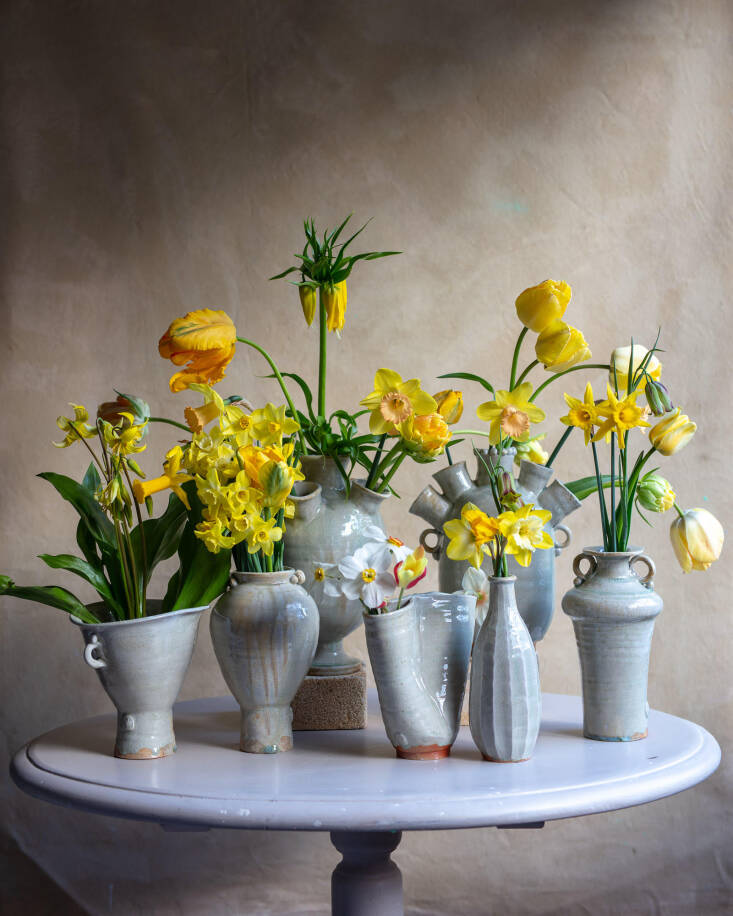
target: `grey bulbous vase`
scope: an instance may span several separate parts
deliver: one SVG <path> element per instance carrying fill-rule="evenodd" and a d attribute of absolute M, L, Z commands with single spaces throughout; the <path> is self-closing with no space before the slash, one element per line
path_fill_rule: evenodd
<path fill-rule="evenodd" d="M 291 703 L 307 672 L 314 655 L 318 636 L 318 611 L 314 601 L 302 586 L 303 573 L 288 569 L 277 572 L 233 572 L 229 589 L 218 600 L 211 612 L 210 631 L 215 653 L 225 681 L 241 708 L 240 750 L 252 753 L 274 753 L 291 750 L 293 744 Z"/>
<path fill-rule="evenodd" d="M 317 604 L 320 617 L 320 630 L 317 649 L 309 674 L 317 676 L 344 675 L 359 672 L 362 662 L 346 653 L 343 647 L 343 639 L 361 624 L 363 608 L 360 601 L 325 595 L 323 583 L 313 576 L 317 568 L 337 563 L 367 542 L 364 530 L 372 525 L 384 529 L 379 509 L 390 494 L 380 494 L 368 489 L 359 481 L 352 481 L 350 493 L 347 498 L 345 484 L 333 460 L 320 456 L 305 456 L 300 460 L 307 480 L 295 485 L 291 498 L 295 506 L 295 517 L 287 523 L 284 558 L 288 565 L 304 571 L 306 578 L 306 588 Z"/>
<path fill-rule="evenodd" d="M 469 723 L 472 736 L 484 759 L 494 762 L 521 762 L 532 756 L 539 731 L 541 714 L 541 696 L 537 657 L 529 632 L 518 611 L 515 593 L 515 577 L 490 578 L 489 608 L 474 645 L 471 666 L 469 709 Z"/>
<path fill-rule="evenodd" d="M 113 756 L 125 759 L 153 759 L 167 756 L 175 752 L 176 744 L 173 726 L 172 707 L 179 693 L 193 653 L 200 617 L 207 607 L 200 607 L 160 613 L 162 602 L 151 600 L 146 603 L 154 615 L 142 618 L 94 624 L 85 623 L 72 616 L 71 620 L 81 631 L 85 644 L 84 659 L 97 673 L 104 688 L 117 710 L 117 726 Z M 88 606 L 97 617 L 106 606 L 103 601 Z"/>
<path fill-rule="evenodd" d="M 576 557 L 573 565 L 574 585 L 562 598 L 562 608 L 573 622 L 581 666 L 583 699 L 583 732 L 586 738 L 605 741 L 630 741 L 647 737 L 649 708 L 647 698 L 649 660 L 655 619 L 663 609 L 663 601 L 653 588 L 654 562 L 639 549 L 633 548 L 624 552 L 605 552 L 601 547 L 589 547 Z M 637 562 L 646 567 L 645 575 L 639 576 L 633 567 Z M 583 572 L 583 561 L 587 561 L 588 568 Z"/>
<path fill-rule="evenodd" d="M 516 595 L 517 605 L 535 644 L 545 636 L 554 614 L 555 558 L 570 544 L 571 532 L 561 521 L 582 504 L 560 481 L 549 482 L 553 470 L 522 459 L 515 486 L 526 504 L 533 504 L 552 513 L 546 528 L 553 538 L 555 549 L 536 551 L 529 567 L 521 567 L 511 556 L 508 560 L 508 572 L 516 578 Z M 433 526 L 422 533 L 420 542 L 439 563 L 439 586 L 441 591 L 452 592 L 461 589 L 463 576 L 469 566 L 468 562 L 452 561 L 445 552 L 446 541 L 442 525 L 451 518 L 458 518 L 464 505 L 470 501 L 491 516 L 498 512 L 491 490 L 486 464 L 494 467 L 498 463 L 504 470 L 512 472 L 516 449 L 508 449 L 500 456 L 492 449 L 478 449 L 478 466 L 476 478 L 472 480 L 464 462 L 458 462 L 433 474 L 441 493 L 430 484 L 416 498 L 409 511 Z M 487 556 L 482 567 L 488 578 L 493 574 L 491 559 Z M 435 537 L 434 544 L 428 544 L 427 537 Z"/>
<path fill-rule="evenodd" d="M 436 760 L 448 756 L 458 731 L 472 642 L 475 610 L 475 597 L 461 594 L 450 595 L 433 592 L 414 595 L 399 609 L 379 614 L 364 614 L 367 645 L 386 732 L 399 757 L 414 760 Z"/>

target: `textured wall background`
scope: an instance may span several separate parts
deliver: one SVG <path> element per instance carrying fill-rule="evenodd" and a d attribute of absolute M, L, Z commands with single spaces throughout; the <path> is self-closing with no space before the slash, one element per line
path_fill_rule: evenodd
<path fill-rule="evenodd" d="M 1 244 L 3 432 L 0 442 L 1 568 L 23 583 L 51 581 L 34 555 L 66 551 L 73 542 L 73 514 L 34 473 L 51 468 L 79 475 L 84 456 L 52 449 L 55 418 L 72 399 L 94 406 L 116 387 L 141 393 L 163 414 L 178 415 L 188 398 L 167 393 L 168 367 L 157 357 L 156 340 L 173 317 L 195 307 L 225 308 L 248 335 L 269 346 L 283 367 L 315 375 L 315 334 L 304 330 L 294 291 L 267 281 L 300 245 L 300 222 L 307 214 L 330 226 L 350 210 L 375 220 L 363 238 L 370 247 L 403 248 L 404 256 L 364 266 L 353 276 L 344 338 L 331 347 L 331 403 L 352 407 L 370 388 L 374 369 L 386 364 L 439 389 L 435 375 L 462 367 L 505 381 L 516 324 L 512 303 L 519 290 L 552 275 L 575 288 L 567 319 L 582 328 L 598 358 L 633 335 L 648 345 L 662 323 L 666 382 L 701 427 L 691 447 L 664 465 L 685 506 L 705 504 L 731 526 L 729 417 L 720 410 L 730 399 L 731 188 L 733 184 L 733 8 L 728 0 L 632 0 L 532 2 L 188 2 L 9 2 L 5 3 L 0 43 L 4 88 Z M 665 518 L 651 531 L 638 522 L 636 537 L 655 558 L 665 608 L 655 635 L 650 686 L 651 705 L 697 720 L 716 734 L 725 751 L 721 769 L 699 788 L 643 808 L 549 825 L 542 831 L 408 834 L 397 855 L 412 912 L 427 914 L 723 914 L 733 906 L 732 768 L 725 755 L 733 737 L 728 556 L 707 573 L 683 577 L 672 556 Z M 330 870 L 338 858 L 325 836 L 239 833 L 165 834 L 159 828 L 76 813 L 31 800 L 6 782 L 3 789 L 10 912 L 76 912 L 39 878 L 38 866 L 88 913 L 325 913 Z M 2 600 L 2 773 L 16 747 L 47 728 L 110 708 L 94 674 L 82 664 L 79 638 L 60 611 Z M 550 691 L 579 692 L 579 674 L 571 624 L 560 613 L 541 649 L 543 687 Z M 276 394 L 257 355 L 241 347 L 224 387 L 260 400 Z M 434 468 L 412 466 L 398 477 L 402 499 L 385 512 L 389 526 L 414 541 L 422 526 L 405 511 Z M 183 698 L 224 692 L 204 622 Z M 571 440 L 557 468 L 566 479 L 590 472 L 582 444 Z M 576 546 L 598 541 L 595 507 L 590 505 L 572 519 Z M 159 427 L 152 434 L 144 465 L 155 471 L 169 440 Z M 558 596 L 571 585 L 570 555 L 558 565 Z M 560 383 L 542 403 L 556 417 L 563 404 Z M 479 391 L 466 386 L 467 417 L 481 400 Z M 364 653 L 361 633 L 351 647 Z"/>

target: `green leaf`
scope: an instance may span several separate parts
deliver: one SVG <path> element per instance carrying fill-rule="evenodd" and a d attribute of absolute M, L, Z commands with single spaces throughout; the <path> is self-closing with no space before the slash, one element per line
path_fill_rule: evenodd
<path fill-rule="evenodd" d="M 91 565 L 98 566 L 101 570 L 101 562 L 98 551 L 97 544 L 84 521 L 80 519 L 77 526 L 76 537 L 78 546 L 86 559 Z"/>
<path fill-rule="evenodd" d="M 583 500 L 593 493 L 597 492 L 597 483 L 596 476 L 594 475 L 564 483 L 564 486 L 574 494 L 578 500 Z M 602 475 L 602 484 L 604 489 L 610 488 L 611 484 L 611 475 Z"/>
<path fill-rule="evenodd" d="M 85 623 L 95 623 L 100 622 L 85 606 L 78 598 L 65 588 L 57 586 L 40 586 L 28 587 L 16 586 L 12 582 L 8 585 L 0 588 L 0 594 L 5 594 L 26 600 L 32 601 L 63 610 L 77 617 Z"/>
<path fill-rule="evenodd" d="M 157 518 L 146 519 L 142 522 L 147 558 L 147 584 L 156 566 L 161 562 L 171 557 L 178 547 L 181 534 L 186 523 L 187 512 L 185 504 L 172 492 L 165 512 Z M 131 541 L 137 568 L 142 574 L 142 549 L 140 523 L 131 531 Z"/>
<path fill-rule="evenodd" d="M 440 378 L 444 378 L 468 380 L 477 382 L 492 394 L 495 393 L 493 386 L 486 380 L 476 374 L 470 373 L 456 372 L 458 373 L 448 373 L 437 377 Z"/>
<path fill-rule="evenodd" d="M 125 619 L 126 615 L 125 610 L 112 593 L 110 586 L 103 574 L 101 566 L 96 566 L 75 556 L 67 554 L 55 555 L 42 554 L 38 557 L 52 569 L 63 569 L 78 575 L 93 586 L 102 600 L 109 604 L 110 608 L 118 619 Z"/>
<path fill-rule="evenodd" d="M 316 418 L 313 408 L 313 396 L 310 388 L 303 378 L 295 373 L 287 372 L 280 372 L 284 378 L 289 378 L 296 382 L 303 393 L 307 408 L 311 421 L 315 422 Z M 269 374 L 266 378 L 275 378 L 274 374 Z"/>
<path fill-rule="evenodd" d="M 83 485 L 64 475 L 48 472 L 37 475 L 52 484 L 62 497 L 71 503 L 89 529 L 90 533 L 97 543 L 106 547 L 116 553 L 117 549 L 117 544 L 112 523 L 108 519 L 90 491 Z"/>
<path fill-rule="evenodd" d="M 101 482 L 95 463 L 91 461 L 89 466 L 82 481 L 82 486 L 89 490 L 92 494 L 96 493 L 100 486 Z"/>
<path fill-rule="evenodd" d="M 300 268 L 292 266 L 280 273 L 269 278 L 271 280 L 280 279 L 285 277 L 294 272 L 297 272 Z"/>

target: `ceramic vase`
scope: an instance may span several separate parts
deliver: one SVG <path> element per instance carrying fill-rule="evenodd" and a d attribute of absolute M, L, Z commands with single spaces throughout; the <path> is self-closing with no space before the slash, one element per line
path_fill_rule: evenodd
<path fill-rule="evenodd" d="M 301 571 L 287 570 L 269 573 L 237 572 L 232 574 L 228 591 L 219 598 L 211 613 L 210 630 L 215 653 L 225 681 L 241 708 L 240 750 L 252 753 L 275 753 L 292 749 L 292 701 L 307 672 L 315 653 L 319 624 L 317 607 L 302 585 L 305 577 Z"/>
<path fill-rule="evenodd" d="M 457 735 L 471 649 L 476 597 L 456 594 L 427 593 L 413 596 L 399 609 L 376 615 L 364 614 L 367 645 L 386 732 L 399 757 L 414 760 L 433 760 L 447 757 Z"/>
<path fill-rule="evenodd" d="M 469 723 L 472 736 L 484 759 L 495 762 L 517 762 L 527 760 L 533 753 L 540 727 L 541 699 L 537 656 L 528 630 L 518 611 L 515 590 L 515 576 L 490 578 L 489 608 L 475 643 L 472 657 L 469 704 Z"/>
<path fill-rule="evenodd" d="M 130 620 L 91 624 L 85 623 L 72 616 L 71 621 L 80 628 L 85 643 L 84 660 L 95 669 L 104 688 L 117 710 L 117 728 L 113 756 L 125 759 L 152 759 L 168 756 L 176 750 L 172 716 L 172 707 L 178 695 L 194 649 L 200 616 L 206 608 L 202 607 L 160 613 L 161 601 L 148 601 L 147 606 L 153 616 Z M 98 618 L 105 606 L 102 601 L 89 606 Z"/>
<path fill-rule="evenodd" d="M 516 579 L 516 593 L 517 605 L 535 643 L 541 640 L 549 628 L 554 612 L 555 559 L 570 542 L 571 532 L 561 521 L 582 504 L 560 481 L 550 482 L 553 470 L 523 459 L 516 480 L 516 488 L 526 504 L 534 504 L 551 512 L 551 518 L 546 527 L 555 542 L 555 550 L 536 551 L 529 567 L 522 567 L 510 556 L 507 569 Z M 458 518 L 464 505 L 469 501 L 491 515 L 496 515 L 497 508 L 493 498 L 486 466 L 500 465 L 504 470 L 512 472 L 516 449 L 508 449 L 500 456 L 492 449 L 477 449 L 478 466 L 475 481 L 471 477 L 464 462 L 458 462 L 439 471 L 433 475 L 440 492 L 430 485 L 419 494 L 409 510 L 433 526 L 422 533 L 420 542 L 439 562 L 439 587 L 444 593 L 461 589 L 462 578 L 470 564 L 451 560 L 445 552 L 446 541 L 442 525 L 451 518 Z M 492 576 L 491 558 L 487 556 L 483 568 L 487 576 Z M 427 538 L 435 539 L 430 545 Z"/>
<path fill-rule="evenodd" d="M 586 549 L 574 559 L 573 570 L 575 575 L 574 586 L 562 598 L 563 610 L 573 621 L 581 665 L 584 719 L 583 730 L 585 737 L 605 741 L 631 741 L 646 737 L 648 728 L 647 686 L 650 651 L 655 619 L 662 610 L 663 601 L 654 591 L 653 580 L 655 569 L 652 560 L 639 549 L 608 553 L 598 546 Z M 641 577 L 634 568 L 637 563 L 645 568 Z M 585 560 L 588 568 L 582 571 Z"/>
<path fill-rule="evenodd" d="M 344 481 L 333 460 L 322 456 L 305 456 L 300 460 L 307 480 L 296 485 L 291 497 L 295 507 L 295 518 L 288 522 L 284 559 L 287 564 L 305 572 L 307 589 L 316 602 L 320 617 L 320 631 L 317 650 L 309 675 L 344 675 L 360 671 L 361 661 L 345 653 L 342 640 L 361 623 L 363 607 L 358 600 L 348 600 L 345 596 L 333 597 L 324 594 L 323 583 L 314 577 L 316 569 L 334 564 L 363 545 L 367 539 L 363 532 L 369 526 L 383 527 L 379 509 L 389 494 L 378 494 L 364 487 L 363 482 L 353 481 L 347 499 Z"/>

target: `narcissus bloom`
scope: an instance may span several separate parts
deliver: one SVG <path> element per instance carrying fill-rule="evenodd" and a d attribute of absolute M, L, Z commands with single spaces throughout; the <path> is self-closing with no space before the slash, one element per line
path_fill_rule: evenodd
<path fill-rule="evenodd" d="M 452 425 L 458 422 L 463 412 L 463 397 L 462 392 L 449 389 L 438 392 L 433 396 L 437 405 L 437 411 L 444 419 L 447 424 Z"/>
<path fill-rule="evenodd" d="M 640 407 L 636 403 L 637 392 L 621 400 L 617 398 L 611 386 L 607 384 L 607 400 L 597 405 L 597 414 L 603 421 L 593 437 L 594 442 L 601 441 L 609 432 L 617 435 L 620 450 L 625 448 L 625 433 L 631 429 L 650 426 L 646 419 L 649 409 Z"/>
<path fill-rule="evenodd" d="M 174 320 L 159 342 L 159 352 L 162 357 L 171 360 L 174 364 L 185 368 L 172 376 L 169 383 L 172 391 L 177 392 L 185 389 L 192 382 L 213 384 L 224 378 L 226 367 L 234 356 L 236 341 L 236 329 L 230 317 L 222 310 L 200 309 Z"/>
<path fill-rule="evenodd" d="M 555 320 L 548 324 L 539 335 L 535 347 L 536 358 L 542 362 L 546 370 L 555 373 L 561 372 L 590 359 L 592 354 L 581 331 L 559 320 Z"/>
<path fill-rule="evenodd" d="M 686 415 L 682 413 L 679 407 L 666 415 L 649 430 L 649 441 L 659 453 L 665 456 L 671 456 L 683 448 L 691 439 L 697 428 L 696 424 Z"/>
<path fill-rule="evenodd" d="M 267 520 L 260 518 L 250 519 L 250 524 L 246 533 L 247 549 L 249 553 L 255 553 L 260 551 L 266 556 L 272 556 L 274 548 L 274 543 L 281 540 L 283 532 L 282 528 L 277 526 L 275 517 Z"/>
<path fill-rule="evenodd" d="M 475 613 L 475 622 L 480 628 L 488 612 L 490 595 L 489 580 L 482 568 L 469 567 L 464 574 L 461 585 L 462 590 L 466 594 L 476 596 Z"/>
<path fill-rule="evenodd" d="M 620 392 L 627 392 L 629 384 L 629 365 L 631 357 L 631 345 L 614 349 L 609 360 L 610 369 L 609 374 L 609 383 L 614 385 L 614 366 L 615 368 L 615 381 Z M 635 343 L 633 347 L 633 367 L 632 376 L 638 371 L 648 352 L 647 348 L 642 345 Z M 656 356 L 652 356 L 646 368 L 646 372 L 655 380 L 661 379 L 662 365 Z M 646 377 L 641 377 L 636 390 L 642 391 L 646 384 Z"/>
<path fill-rule="evenodd" d="M 551 511 L 536 509 L 531 505 L 526 505 L 513 512 L 502 513 L 498 520 L 502 536 L 506 538 L 505 552 L 514 556 L 517 562 L 524 567 L 528 566 L 531 561 L 532 553 L 537 549 L 548 549 L 555 546 L 552 536 L 543 528 L 551 518 Z"/>
<path fill-rule="evenodd" d="M 97 435 L 97 427 L 87 423 L 89 417 L 87 409 L 84 406 L 71 403 L 74 413 L 74 418 L 69 418 L 61 416 L 57 418 L 57 425 L 61 431 L 65 433 L 65 437 L 62 442 L 53 442 L 52 444 L 57 447 L 62 448 L 68 447 L 74 442 L 82 438 L 86 439 L 91 438 Z"/>
<path fill-rule="evenodd" d="M 598 422 L 598 416 L 591 384 L 587 382 L 583 401 L 573 397 L 566 393 L 563 395 L 570 410 L 567 416 L 559 418 L 562 423 L 582 429 L 584 433 L 585 446 L 589 444 L 593 435 L 593 428 Z"/>
<path fill-rule="evenodd" d="M 353 555 L 344 558 L 337 564 L 341 578 L 339 585 L 341 593 L 350 600 L 360 599 L 366 607 L 373 610 L 379 608 L 394 591 L 395 584 L 392 559 L 376 553 L 371 545 L 367 544 L 357 549 Z"/>
<path fill-rule="evenodd" d="M 490 422 L 490 442 L 495 445 L 504 436 L 508 436 L 518 441 L 525 441 L 529 438 L 530 424 L 542 422 L 545 418 L 545 412 L 528 400 L 533 390 L 530 382 L 524 382 L 512 391 L 498 390 L 495 394 L 495 400 L 483 403 L 477 409 L 477 416 L 482 420 Z"/>
<path fill-rule="evenodd" d="M 460 519 L 451 519 L 443 525 L 443 530 L 449 540 L 446 552 L 450 559 L 460 561 L 468 561 L 476 568 L 480 567 L 488 550 L 486 546 L 492 539 L 500 533 L 498 519 L 489 516 L 472 503 L 466 503 L 462 509 Z"/>
<path fill-rule="evenodd" d="M 671 542 L 676 556 L 684 573 L 694 570 L 702 571 L 707 570 L 713 562 L 719 558 L 724 541 L 724 530 L 719 521 L 707 510 L 700 508 L 694 508 L 681 513 L 673 522 L 670 529 Z"/>
<path fill-rule="evenodd" d="M 290 417 L 286 417 L 286 409 L 284 405 L 277 407 L 268 402 L 264 408 L 253 411 L 251 418 L 251 427 L 253 436 L 260 442 L 262 446 L 281 445 L 283 438 L 295 432 L 300 428 L 298 422 Z"/>
<path fill-rule="evenodd" d="M 359 403 L 371 411 L 369 424 L 370 430 L 374 435 L 394 434 L 396 425 L 408 419 L 412 414 L 425 415 L 436 412 L 437 405 L 434 399 L 421 389 L 419 378 L 403 381 L 399 374 L 384 367 L 376 372 L 374 382 L 374 391 Z"/>
<path fill-rule="evenodd" d="M 375 557 L 382 561 L 395 563 L 404 560 L 411 552 L 411 548 L 407 546 L 399 538 L 388 535 L 375 525 L 369 525 L 363 531 L 363 536 L 367 539 Z"/>
<path fill-rule="evenodd" d="M 554 281 L 550 279 L 525 290 L 516 298 L 516 309 L 519 320 L 528 328 L 536 333 L 542 332 L 552 321 L 562 318 L 572 295 L 571 287 L 567 283 Z"/>
<path fill-rule="evenodd" d="M 146 498 L 158 492 L 168 489 L 172 490 L 190 512 L 190 507 L 186 493 L 182 488 L 182 484 L 193 479 L 192 475 L 188 474 L 181 468 L 183 452 L 180 446 L 176 446 L 166 453 L 166 459 L 163 466 L 164 471 L 163 475 L 148 481 L 136 479 L 133 483 L 133 495 L 138 503 L 144 503 Z"/>

